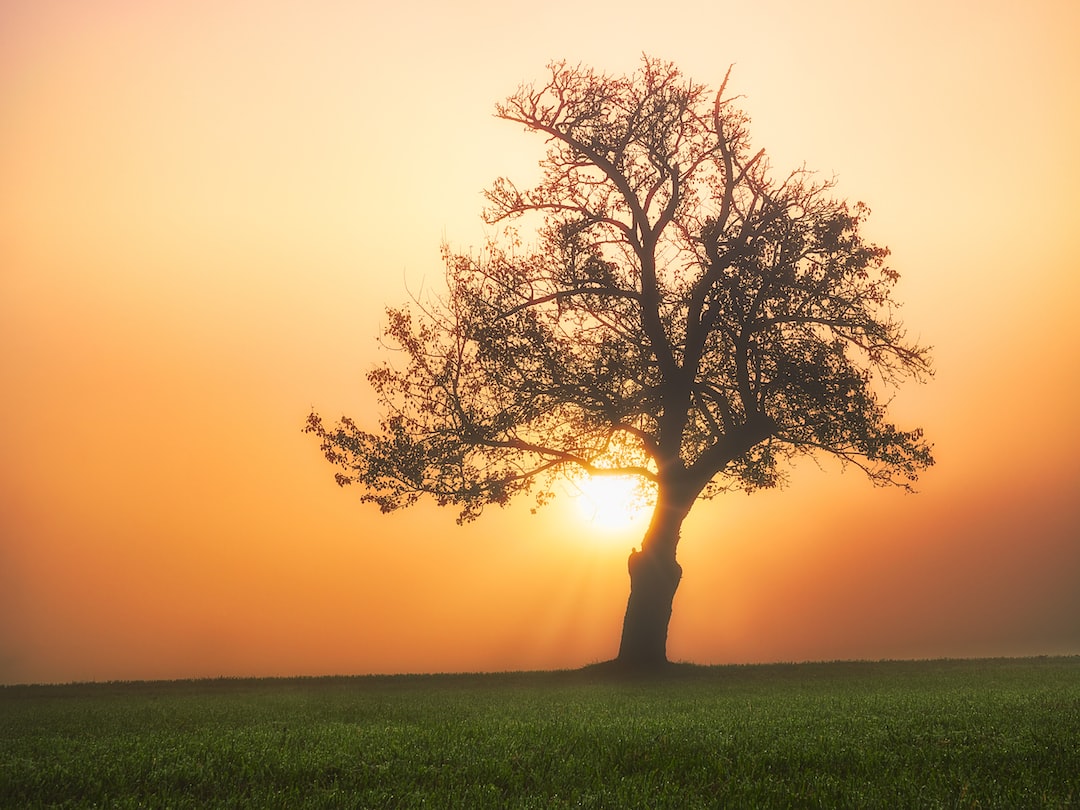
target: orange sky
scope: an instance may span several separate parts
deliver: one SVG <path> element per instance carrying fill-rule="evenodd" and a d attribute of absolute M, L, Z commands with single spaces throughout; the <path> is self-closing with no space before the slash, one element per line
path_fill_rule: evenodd
<path fill-rule="evenodd" d="M 620 72 L 634 68 L 642 51 L 677 62 L 691 77 L 716 84 L 734 62 L 733 84 L 753 118 L 752 135 L 780 171 L 802 163 L 839 178 L 839 194 L 871 205 L 870 235 L 891 246 L 910 332 L 936 347 L 937 379 L 897 394 L 896 416 L 927 429 L 939 457 L 915 496 L 873 489 L 855 473 L 803 465 L 787 490 L 702 503 L 687 522 L 679 555 L 685 570 L 671 626 L 669 656 L 704 663 L 816 659 L 1080 653 L 1080 361 L 1080 203 L 1080 6 L 1071 0 L 918 2 L 593 2 L 339 3 L 328 0 L 5 0 L 0 18 L 0 682 L 569 667 L 614 656 L 627 592 L 625 558 L 641 526 L 604 533 L 566 500 L 532 517 L 525 503 L 463 528 L 431 505 L 385 518 L 338 487 L 302 426 L 309 409 L 372 420 L 362 375 L 374 360 L 382 307 L 440 279 L 439 242 L 464 248 L 484 240 L 480 191 L 502 172 L 528 180 L 542 144 L 491 116 L 493 105 L 558 57 Z"/>

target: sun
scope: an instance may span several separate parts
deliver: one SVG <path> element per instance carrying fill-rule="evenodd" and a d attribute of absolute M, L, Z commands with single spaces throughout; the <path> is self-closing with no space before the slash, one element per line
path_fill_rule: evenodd
<path fill-rule="evenodd" d="M 580 518 L 599 530 L 609 533 L 618 533 L 645 526 L 648 515 L 647 505 L 641 492 L 638 480 L 631 476 L 586 476 L 572 482 L 571 493 Z"/>

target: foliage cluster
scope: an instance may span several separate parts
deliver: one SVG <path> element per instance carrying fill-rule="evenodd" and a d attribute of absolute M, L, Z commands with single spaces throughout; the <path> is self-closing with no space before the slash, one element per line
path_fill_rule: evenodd
<path fill-rule="evenodd" d="M 117 684 L 0 688 L 0 807 L 499 807 L 971 807 L 990 808 L 1071 807 L 1080 802 L 1080 658 L 1058 659 L 679 668 L 666 681 L 612 678 L 599 672 Z"/>

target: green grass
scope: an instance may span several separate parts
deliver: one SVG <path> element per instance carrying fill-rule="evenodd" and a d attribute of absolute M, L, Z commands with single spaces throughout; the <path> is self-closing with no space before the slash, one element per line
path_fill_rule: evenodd
<path fill-rule="evenodd" d="M 332 807 L 605 808 L 780 807 L 985 808 L 1080 807 L 1080 657 L 1012 660 L 853 663 L 701 668 L 679 667 L 666 679 L 617 679 L 596 669 L 562 673 L 204 681 L 0 687 L 0 807 Z"/>

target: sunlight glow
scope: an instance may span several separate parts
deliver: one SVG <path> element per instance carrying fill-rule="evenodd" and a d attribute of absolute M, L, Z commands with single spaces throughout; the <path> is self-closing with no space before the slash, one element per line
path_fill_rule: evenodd
<path fill-rule="evenodd" d="M 1080 2 L 974 3 L 697 3 L 693 25 L 644 1 L 546 4 L 412 3 L 0 0 L 0 462 L 0 685 L 187 678 L 572 669 L 615 656 L 628 595 L 627 555 L 645 539 L 654 492 L 627 504 L 628 479 L 589 480 L 576 466 L 465 526 L 430 499 L 388 515 L 334 484 L 333 470 L 302 423 L 309 410 L 357 416 L 361 429 L 377 429 L 380 404 L 364 373 L 398 357 L 379 347 L 387 309 L 445 290 L 440 244 L 477 254 L 504 226 L 484 221 L 485 189 L 504 176 L 524 192 L 541 180 L 545 141 L 492 114 L 522 84 L 545 83 L 552 59 L 615 76 L 637 69 L 643 52 L 674 61 L 689 79 L 715 90 L 733 63 L 727 97 L 748 114 L 752 149 L 766 149 L 774 179 L 803 166 L 836 185 L 836 199 L 871 204 L 865 237 L 889 248 L 910 337 L 934 345 L 939 374 L 926 385 L 879 391 L 899 429 L 922 426 L 941 454 L 914 497 L 802 460 L 786 488 L 695 504 L 677 549 L 687 573 L 677 595 L 669 657 L 704 664 L 807 660 L 1080 654 L 1080 373 L 1080 272 L 1080 149 Z M 579 449 L 593 465 L 655 469 L 628 432 L 601 446 L 593 426 Z M 995 437 L 1038 397 L 1038 416 L 1013 433 L 1006 476 Z M 529 256 L 540 218 L 512 218 Z M 657 380 L 653 359 L 642 355 L 642 385 Z M 552 502 L 531 515 L 538 489 L 551 490 Z"/>
<path fill-rule="evenodd" d="M 606 533 L 616 533 L 644 527 L 648 514 L 647 504 L 640 490 L 639 483 L 635 478 L 627 476 L 585 476 L 573 482 L 572 498 L 574 497 L 579 516 L 585 521 Z"/>

